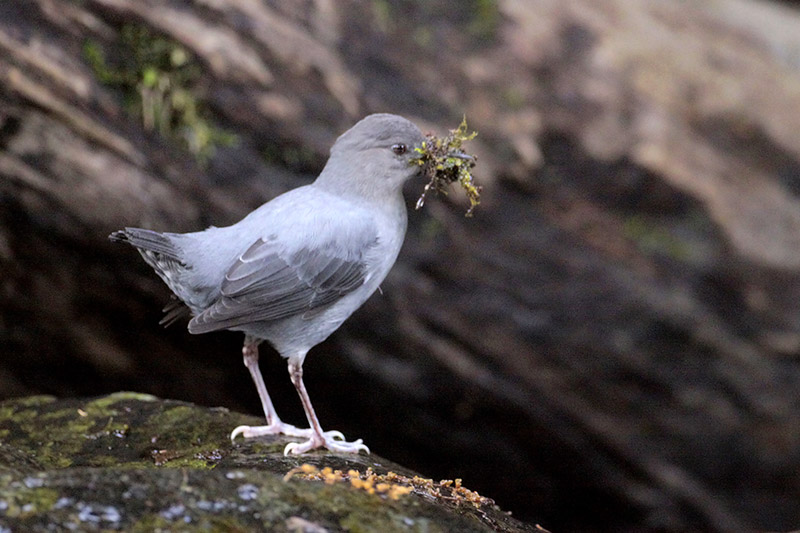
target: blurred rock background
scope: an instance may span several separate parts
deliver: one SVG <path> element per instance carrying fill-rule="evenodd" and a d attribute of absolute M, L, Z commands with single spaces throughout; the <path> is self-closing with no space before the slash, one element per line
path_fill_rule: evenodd
<path fill-rule="evenodd" d="M 324 426 L 364 440 L 375 452 L 435 478 L 458 478 L 521 518 L 557 531 L 787 530 L 800 526 L 800 104 L 800 15 L 792 3 L 740 0 L 671 3 L 654 0 L 279 1 L 256 0 L 0 0 L 0 398 L 45 393 L 69 398 L 129 390 L 260 414 L 257 395 L 241 362 L 239 333 L 190 336 L 181 325 L 164 330 L 157 325 L 169 291 L 132 249 L 107 242 L 107 233 L 127 225 L 182 232 L 231 223 L 278 193 L 313 180 L 336 136 L 369 112 L 400 113 L 440 135 L 466 117 L 480 135 L 473 143 L 484 200 L 473 219 L 465 219 L 466 200 L 457 192 L 410 214 L 409 235 L 398 263 L 378 294 L 306 360 L 306 379 Z M 303 415 L 282 360 L 264 347 L 261 366 L 282 418 L 301 424 Z M 424 184 L 414 182 L 407 190 L 410 207 Z"/>

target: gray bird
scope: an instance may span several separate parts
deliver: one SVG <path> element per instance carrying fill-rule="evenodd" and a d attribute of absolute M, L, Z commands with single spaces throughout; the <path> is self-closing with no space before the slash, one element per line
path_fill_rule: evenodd
<path fill-rule="evenodd" d="M 321 175 L 311 184 L 291 190 L 262 205 L 235 225 L 185 234 L 163 233 L 131 227 L 110 234 L 110 240 L 131 243 L 193 315 L 187 329 L 195 335 L 225 329 L 245 332 L 243 356 L 261 400 L 268 425 L 255 427 L 241 426 L 232 430 L 231 439 L 241 434 L 246 438 L 280 433 L 308 440 L 288 444 L 283 452 L 299 454 L 321 447 L 340 452 L 369 451 L 361 439 L 348 443 L 339 431 L 323 432 L 304 385 L 302 365 L 308 351 L 328 337 L 379 287 L 397 258 L 407 227 L 407 210 L 402 194 L 403 183 L 420 173 L 420 166 L 411 162 L 415 149 L 426 139 L 417 126 L 402 117 L 389 114 L 371 114 L 336 139 Z M 303 430 L 281 421 L 269 397 L 258 366 L 258 345 L 263 341 L 269 342 L 288 362 L 289 375 L 301 399 L 310 427 Z M 173 308 L 164 319 L 170 322 L 177 314 Z"/>

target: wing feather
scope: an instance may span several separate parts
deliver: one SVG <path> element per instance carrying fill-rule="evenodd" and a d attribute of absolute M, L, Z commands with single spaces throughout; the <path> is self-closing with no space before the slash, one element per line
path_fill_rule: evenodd
<path fill-rule="evenodd" d="M 369 248 L 377 244 L 377 236 L 372 232 L 364 235 L 362 242 L 351 245 L 349 251 L 334 241 L 312 248 L 307 246 L 288 254 L 275 240 L 259 239 L 243 253 L 228 271 L 221 286 L 221 295 L 212 306 L 191 320 L 189 328 L 192 333 L 201 333 L 245 325 L 250 323 L 274 321 L 298 315 L 310 316 L 312 312 L 332 303 L 361 286 L 364 282 L 367 274 L 365 256 Z"/>

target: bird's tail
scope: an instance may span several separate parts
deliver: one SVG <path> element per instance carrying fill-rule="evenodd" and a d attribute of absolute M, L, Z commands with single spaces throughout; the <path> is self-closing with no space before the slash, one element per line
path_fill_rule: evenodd
<path fill-rule="evenodd" d="M 169 236 L 155 231 L 145 229 L 128 227 L 124 229 L 114 232 L 109 235 L 109 239 L 114 242 L 125 242 L 143 251 L 154 252 L 166 258 L 180 263 L 181 259 L 178 251 Z"/>
<path fill-rule="evenodd" d="M 187 268 L 170 234 L 166 234 L 144 229 L 129 227 L 109 234 L 109 239 L 114 242 L 122 242 L 127 243 L 135 247 L 146 261 L 178 297 L 164 308 L 165 315 L 160 323 L 167 326 L 173 323 L 182 317 L 189 314 L 189 310 L 183 306 L 181 284 L 176 281 Z"/>

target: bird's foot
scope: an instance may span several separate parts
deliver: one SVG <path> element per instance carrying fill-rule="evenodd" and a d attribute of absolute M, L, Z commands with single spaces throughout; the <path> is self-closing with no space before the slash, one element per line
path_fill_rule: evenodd
<path fill-rule="evenodd" d="M 313 433 L 307 441 L 300 443 L 294 442 L 287 444 L 284 450 L 284 455 L 294 454 L 298 455 L 322 447 L 335 452 L 353 453 L 357 453 L 363 450 L 369 455 L 370 449 L 364 445 L 362 439 L 350 442 L 345 441 L 342 433 L 338 431 L 328 431 L 321 434 Z"/>
<path fill-rule="evenodd" d="M 313 433 L 312 429 L 308 428 L 304 429 L 298 428 L 290 424 L 285 423 L 281 421 L 276 421 L 271 424 L 263 426 L 248 426 L 244 425 L 236 427 L 232 432 L 230 436 L 232 442 L 239 434 L 245 438 L 249 438 L 267 435 L 272 435 L 281 434 L 294 437 L 311 437 Z M 336 433 L 343 438 L 342 433 L 336 432 Z"/>

